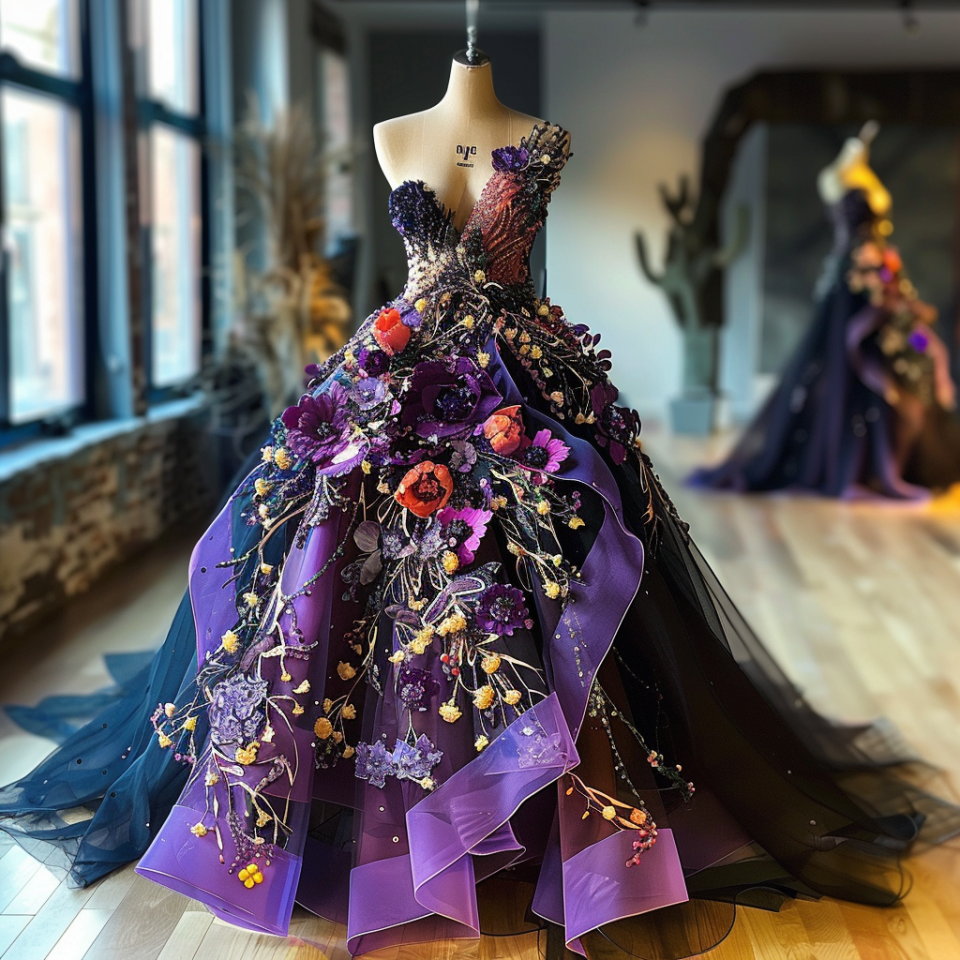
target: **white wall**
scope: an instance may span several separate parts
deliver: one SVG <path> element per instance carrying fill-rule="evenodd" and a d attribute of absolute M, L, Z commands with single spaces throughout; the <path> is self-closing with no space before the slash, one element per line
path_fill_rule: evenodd
<path fill-rule="evenodd" d="M 591 13 L 551 12 L 544 15 L 545 97 L 548 118 L 571 129 L 575 154 L 551 207 L 547 255 L 549 293 L 573 321 L 591 324 L 614 354 L 613 376 L 629 402 L 647 416 L 664 417 L 667 400 L 679 390 L 681 353 L 678 335 L 664 297 L 642 278 L 635 258 L 633 235 L 637 228 L 645 231 L 658 264 L 667 222 L 656 188 L 661 181 L 675 187 L 680 172 L 698 177 L 700 141 L 726 88 L 759 70 L 772 68 L 865 67 L 877 68 L 955 66 L 960 63 L 960 12 L 920 12 L 920 32 L 908 35 L 897 12 L 660 12 L 654 9 L 641 28 L 632 13 L 601 11 Z"/>

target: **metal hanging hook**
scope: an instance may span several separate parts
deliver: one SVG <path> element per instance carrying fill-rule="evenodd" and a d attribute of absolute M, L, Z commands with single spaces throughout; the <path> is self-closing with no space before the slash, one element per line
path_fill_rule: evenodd
<path fill-rule="evenodd" d="M 473 62 L 477 57 L 477 24 L 479 8 L 479 0 L 466 0 L 466 24 L 467 42 L 466 55 L 468 62 Z"/>

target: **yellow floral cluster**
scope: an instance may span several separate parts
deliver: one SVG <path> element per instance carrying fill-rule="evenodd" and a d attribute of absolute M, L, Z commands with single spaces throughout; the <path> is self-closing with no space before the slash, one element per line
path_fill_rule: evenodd
<path fill-rule="evenodd" d="M 446 617 L 438 626 L 437 631 L 441 636 L 445 636 L 458 633 L 464 631 L 467 627 L 467 623 L 466 618 L 459 612 Z"/>
<path fill-rule="evenodd" d="M 238 879 L 247 889 L 251 889 L 256 885 L 263 883 L 264 879 L 263 873 L 257 863 L 253 862 L 240 870 L 238 874 Z"/>

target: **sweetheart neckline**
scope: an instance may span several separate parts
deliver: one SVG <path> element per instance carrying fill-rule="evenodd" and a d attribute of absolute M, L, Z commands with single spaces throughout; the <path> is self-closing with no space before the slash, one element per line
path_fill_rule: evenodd
<path fill-rule="evenodd" d="M 406 178 L 390 191 L 390 199 L 405 186 L 419 187 L 423 196 L 428 197 L 442 217 L 448 222 L 449 227 L 462 237 L 473 218 L 489 186 L 502 171 L 493 168 L 493 156 L 498 151 L 513 147 L 518 149 L 528 143 L 539 129 L 558 131 L 561 127 L 548 121 L 537 120 L 517 144 L 508 143 L 491 149 L 488 162 L 492 170 L 479 193 L 470 213 L 461 227 L 457 227 L 455 222 L 458 211 L 447 206 L 439 197 L 435 189 L 420 178 Z"/>

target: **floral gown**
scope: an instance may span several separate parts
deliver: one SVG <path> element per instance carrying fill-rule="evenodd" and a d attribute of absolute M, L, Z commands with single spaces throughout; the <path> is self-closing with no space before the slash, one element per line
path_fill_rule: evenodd
<path fill-rule="evenodd" d="M 782 379 L 725 462 L 696 472 L 691 479 L 697 485 L 744 491 L 798 488 L 837 497 L 877 495 L 899 499 L 924 499 L 932 488 L 944 488 L 960 480 L 960 425 L 952 413 L 956 403 L 947 349 L 933 329 L 937 310 L 919 299 L 896 248 L 889 242 L 892 221 L 875 216 L 861 190 L 852 190 L 829 209 L 834 228 L 834 248 L 827 260 L 813 322 L 785 368 Z"/>
<path fill-rule="evenodd" d="M 295 902 L 345 925 L 353 954 L 401 942 L 477 936 L 485 923 L 478 892 L 486 878 L 529 880 L 529 914 L 562 927 L 566 944 L 589 956 L 683 956 L 709 949 L 729 931 L 737 902 L 772 907 L 785 896 L 829 894 L 879 905 L 893 903 L 903 890 L 899 856 L 920 840 L 938 841 L 958 830 L 957 811 L 898 776 L 905 753 L 876 727 L 835 728 L 809 709 L 740 618 L 696 550 L 640 447 L 638 416 L 619 406 L 599 338 L 532 293 L 527 258 L 568 155 L 568 134 L 540 124 L 520 144 L 493 151 L 491 178 L 461 232 L 423 182 L 404 182 L 391 194 L 390 212 L 408 250 L 409 277 L 402 295 L 369 318 L 346 347 L 313 375 L 306 395 L 277 421 L 262 459 L 195 549 L 189 583 L 196 630 L 196 681 L 152 708 L 151 744 L 134 749 L 135 765 L 184 764 L 186 782 L 172 810 L 151 806 L 139 873 L 204 902 L 219 916 L 249 929 L 284 934 Z M 39 804 L 48 839 L 57 837 L 56 803 L 35 778 L 5 791 L 7 819 L 27 835 Z M 115 814 L 72 836 L 89 864 L 108 840 Z M 63 786 L 77 745 L 66 744 L 45 774 Z"/>

